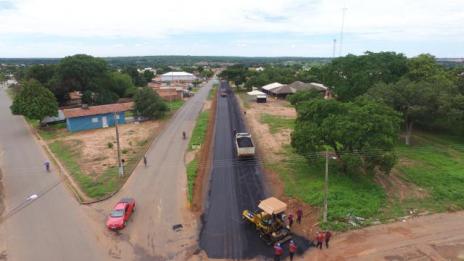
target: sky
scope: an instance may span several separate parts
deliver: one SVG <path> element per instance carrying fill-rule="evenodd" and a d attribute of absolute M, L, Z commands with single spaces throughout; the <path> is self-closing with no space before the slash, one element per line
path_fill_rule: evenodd
<path fill-rule="evenodd" d="M 334 38 L 336 42 L 335 56 L 367 52 L 390 51 L 400 52 L 410 57 L 423 53 L 430 53 L 438 57 L 464 57 L 464 0 L 232 0 L 84 0 L 0 0 L 0 57 L 60 57 L 81 53 L 97 56 L 175 55 L 276 56 L 333 57 Z M 343 23 L 343 37 L 340 36 Z"/>

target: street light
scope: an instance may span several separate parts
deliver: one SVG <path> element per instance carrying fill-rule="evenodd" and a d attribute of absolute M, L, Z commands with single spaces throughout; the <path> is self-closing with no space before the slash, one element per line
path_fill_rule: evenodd
<path fill-rule="evenodd" d="M 326 160 L 325 165 L 325 173 L 324 192 L 324 203 L 323 218 L 323 222 L 325 223 L 327 222 L 328 204 L 328 179 L 329 161 L 329 154 L 328 150 L 326 150 L 325 155 Z M 331 159 L 337 159 L 337 157 L 335 156 L 330 156 Z"/>

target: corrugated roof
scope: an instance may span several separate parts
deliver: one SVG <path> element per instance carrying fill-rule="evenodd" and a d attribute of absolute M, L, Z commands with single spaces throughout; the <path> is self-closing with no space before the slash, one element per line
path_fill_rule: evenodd
<path fill-rule="evenodd" d="M 97 115 L 109 113 L 120 112 L 131 110 L 133 106 L 133 102 L 129 102 L 127 103 L 120 103 L 110 104 L 95 106 L 91 106 L 87 109 L 80 108 L 66 109 L 63 110 L 64 116 L 67 118 L 72 118 L 86 116 Z"/>
<path fill-rule="evenodd" d="M 262 86 L 262 90 L 263 89 L 267 91 L 271 91 L 269 90 L 276 88 L 283 86 L 283 84 L 276 82 L 272 83 L 271 83 L 264 86 Z"/>
<path fill-rule="evenodd" d="M 193 74 L 185 72 L 167 72 L 169 73 L 164 73 L 163 76 L 194 76 Z"/>

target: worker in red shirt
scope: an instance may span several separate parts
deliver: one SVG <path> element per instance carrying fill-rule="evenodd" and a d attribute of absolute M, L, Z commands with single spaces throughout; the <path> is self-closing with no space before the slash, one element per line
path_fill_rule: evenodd
<path fill-rule="evenodd" d="M 289 244 L 289 252 L 290 260 L 292 261 L 295 253 L 296 253 L 297 249 L 297 247 L 294 241 L 292 239 Z"/>
<path fill-rule="evenodd" d="M 316 236 L 316 239 L 317 243 L 316 248 L 322 249 L 324 238 L 324 233 L 321 231 L 319 231 Z"/>
<path fill-rule="evenodd" d="M 303 212 L 301 208 L 298 208 L 297 213 L 297 223 L 299 224 L 301 223 L 302 215 L 303 217 Z"/>
<path fill-rule="evenodd" d="M 329 242 L 332 235 L 330 231 L 327 230 L 325 233 L 325 240 L 326 248 L 329 248 Z"/>
<path fill-rule="evenodd" d="M 280 258 L 283 254 L 283 249 L 280 244 L 281 243 L 276 243 L 274 246 L 274 260 L 276 261 L 280 261 Z"/>
<path fill-rule="evenodd" d="M 294 220 L 293 214 L 289 214 L 288 219 L 290 229 L 291 228 L 293 224 Z"/>

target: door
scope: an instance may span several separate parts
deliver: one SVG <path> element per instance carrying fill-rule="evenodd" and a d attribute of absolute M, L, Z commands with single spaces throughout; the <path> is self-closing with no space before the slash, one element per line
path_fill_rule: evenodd
<path fill-rule="evenodd" d="M 103 128 L 107 128 L 108 126 L 108 121 L 106 116 L 103 116 L 102 119 L 102 126 Z"/>

